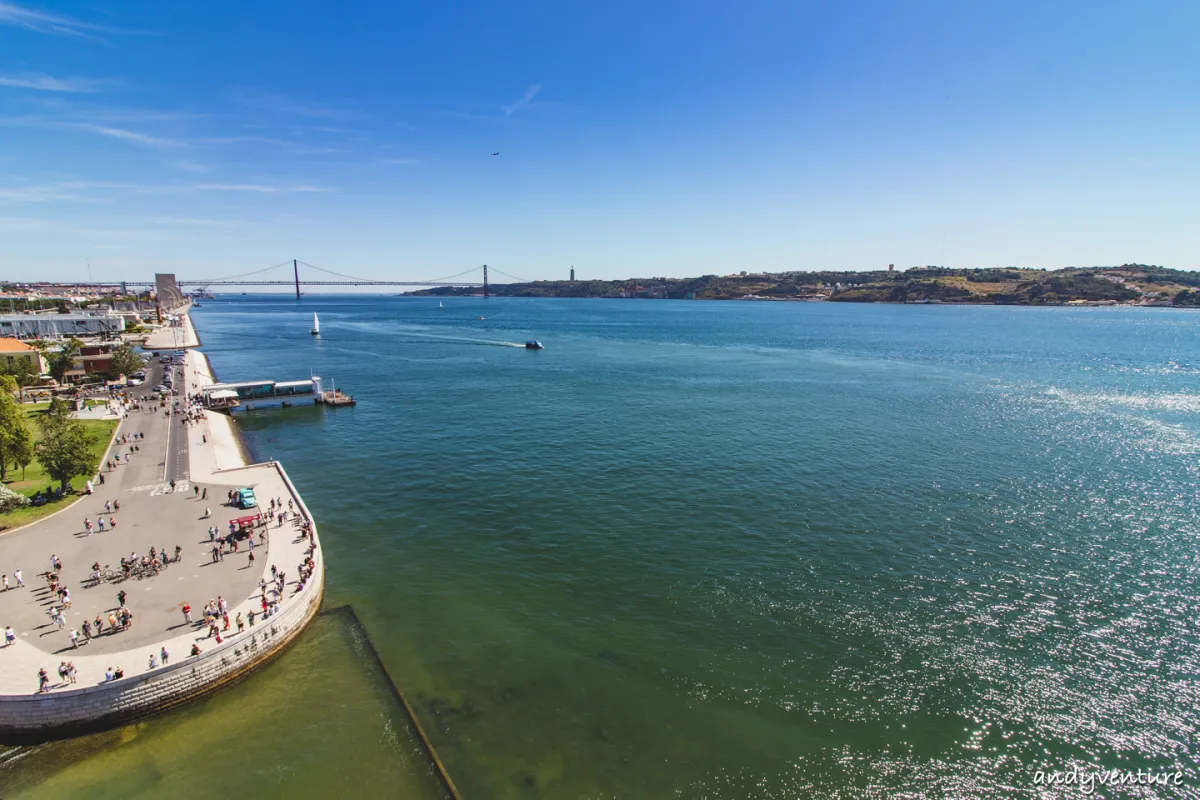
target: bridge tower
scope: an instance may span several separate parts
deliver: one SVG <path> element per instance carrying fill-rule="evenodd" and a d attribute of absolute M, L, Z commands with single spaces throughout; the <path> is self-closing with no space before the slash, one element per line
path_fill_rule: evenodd
<path fill-rule="evenodd" d="M 483 295 L 485 299 L 489 296 L 487 266 L 486 263 L 483 267 Z"/>
<path fill-rule="evenodd" d="M 296 298 L 298 301 L 301 297 L 300 284 L 298 274 L 298 268 L 297 261 L 295 258 L 293 261 L 295 286 Z"/>

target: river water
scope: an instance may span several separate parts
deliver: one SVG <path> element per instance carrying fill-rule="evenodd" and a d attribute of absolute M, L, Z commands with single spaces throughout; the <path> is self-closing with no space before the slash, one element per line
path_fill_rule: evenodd
<path fill-rule="evenodd" d="M 221 380 L 306 378 L 312 371 L 358 398 L 357 408 L 254 411 L 239 422 L 256 457 L 281 459 L 318 520 L 327 559 L 327 607 L 352 604 L 466 798 L 604 797 L 1017 796 L 1033 793 L 1035 772 L 1083 766 L 1184 771 L 1185 795 L 1199 792 L 1200 518 L 1200 313 L 1170 310 L 489 299 L 316 296 L 295 299 L 247 296 L 206 301 L 193 318 Z M 89 797 L 342 796 L 372 785 L 375 796 L 434 797 L 437 790 L 364 644 L 329 618 L 264 673 L 206 703 L 123 732 L 36 751 L 2 773 L 23 796 Z M 321 337 L 308 335 L 313 311 L 321 315 Z M 534 336 L 547 347 L 536 353 L 519 346 Z"/>

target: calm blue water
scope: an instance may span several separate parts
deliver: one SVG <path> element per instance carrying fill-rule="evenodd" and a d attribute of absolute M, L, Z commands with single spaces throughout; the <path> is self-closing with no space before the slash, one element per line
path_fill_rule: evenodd
<path fill-rule="evenodd" d="M 221 379 L 326 377 L 360 400 L 355 409 L 300 408 L 250 415 L 242 424 L 257 455 L 282 459 L 320 521 L 329 567 L 329 604 L 352 602 L 374 635 L 392 672 L 412 697 L 459 786 L 468 797 L 600 797 L 1019 796 L 1031 791 L 1034 772 L 1083 765 L 1184 770 L 1189 796 L 1197 796 L 1200 601 L 1197 494 L 1200 435 L 1200 314 L 1162 309 L 1050 309 L 623 301 L 498 300 L 413 298 L 241 297 L 206 302 L 194 318 Z M 509 346 L 534 336 L 546 344 L 540 353 Z M 321 314 L 322 337 L 308 335 L 313 310 Z"/>

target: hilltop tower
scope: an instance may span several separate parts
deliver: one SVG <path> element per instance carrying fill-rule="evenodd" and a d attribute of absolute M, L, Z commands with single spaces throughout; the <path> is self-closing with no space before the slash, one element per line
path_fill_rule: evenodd
<path fill-rule="evenodd" d="M 571 267 L 570 272 L 570 281 L 574 282 L 576 280 L 575 275 L 575 271 L 573 267 Z"/>

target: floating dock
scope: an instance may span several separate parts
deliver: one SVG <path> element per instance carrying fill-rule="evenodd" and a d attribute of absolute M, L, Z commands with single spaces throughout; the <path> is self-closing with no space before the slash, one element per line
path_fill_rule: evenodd
<path fill-rule="evenodd" d="M 346 395 L 340 390 L 335 389 L 330 391 L 326 391 L 316 399 L 317 403 L 333 406 L 355 406 L 356 402 L 353 396 Z"/>
<path fill-rule="evenodd" d="M 321 378 L 316 375 L 308 379 L 289 381 L 266 380 L 212 384 L 202 387 L 201 392 L 203 405 L 207 408 L 215 410 L 232 410 L 251 402 L 269 402 L 275 400 L 286 400 L 297 397 L 313 396 L 319 400 L 326 394 Z"/>

